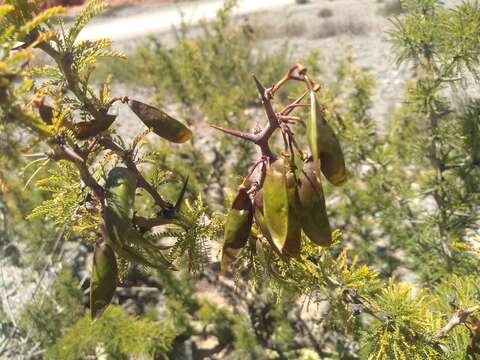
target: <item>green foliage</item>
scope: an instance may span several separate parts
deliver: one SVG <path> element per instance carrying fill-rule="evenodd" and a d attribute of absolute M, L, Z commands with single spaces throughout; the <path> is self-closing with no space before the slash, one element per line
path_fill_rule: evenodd
<path fill-rule="evenodd" d="M 210 218 L 206 218 L 206 206 L 200 196 L 191 204 L 187 200 L 184 211 L 179 215 L 190 224 L 188 228 L 179 230 L 174 229 L 157 235 L 158 236 L 173 236 L 177 238 L 175 245 L 169 250 L 169 258 L 178 260 L 191 272 L 198 272 L 204 269 L 209 261 L 209 249 L 208 240 L 219 238 L 223 224 L 222 220 L 217 215 Z"/>
<path fill-rule="evenodd" d="M 382 313 L 385 318 L 381 322 L 375 321 L 366 339 L 368 343 L 367 348 L 368 359 L 418 359 L 441 358 L 441 350 L 437 344 L 431 343 L 425 334 L 433 333 L 436 323 L 430 310 L 427 295 L 421 292 L 413 293 L 412 286 L 405 284 L 397 284 L 390 282 L 387 287 L 382 290 L 375 300 L 377 306 L 382 309 Z"/>
<path fill-rule="evenodd" d="M 33 341 L 37 342 L 43 347 L 47 347 L 53 344 L 57 338 L 61 336 L 63 331 L 73 325 L 81 315 L 82 311 L 80 300 L 83 292 L 78 288 L 78 280 L 69 271 L 65 270 L 58 274 L 51 292 L 38 296 L 24 307 L 20 315 L 20 326 L 22 330 L 28 333 Z"/>
<path fill-rule="evenodd" d="M 46 359 L 57 359 L 74 360 L 91 356 L 107 356 L 113 359 L 123 359 L 129 356 L 147 356 L 167 359 L 167 354 L 171 347 L 171 343 L 177 332 L 170 321 L 152 321 L 146 318 L 136 318 L 125 313 L 123 309 L 116 306 L 110 306 L 99 320 L 92 324 L 88 314 L 82 318 L 63 335 L 46 354 Z"/>
<path fill-rule="evenodd" d="M 50 176 L 36 182 L 37 189 L 51 194 L 50 198 L 46 200 L 40 205 L 33 210 L 27 219 L 40 218 L 47 220 L 53 220 L 59 228 L 65 227 L 70 231 L 79 234 L 85 239 L 94 239 L 98 221 L 98 215 L 92 209 L 92 204 L 86 200 L 87 193 L 80 183 L 76 169 L 73 165 L 67 162 L 58 162 L 54 169 L 49 170 Z"/>
<path fill-rule="evenodd" d="M 469 243 L 468 231 L 478 219 L 478 188 L 472 187 L 467 173 L 477 174 L 478 163 L 467 161 L 476 150 L 470 139 L 476 136 L 477 117 L 475 113 L 475 101 L 457 106 L 451 85 L 455 86 L 460 78 L 452 79 L 468 69 L 475 75 L 479 58 L 473 53 L 478 44 L 478 21 L 473 20 L 480 15 L 479 3 L 465 3 L 454 9 L 447 10 L 440 8 L 434 1 L 407 2 L 408 16 L 400 19 L 392 38 L 398 50 L 398 59 L 402 61 L 408 59 L 414 60 L 419 78 L 408 90 L 406 105 L 400 111 L 408 116 L 409 121 L 406 126 L 399 127 L 391 141 L 405 156 L 415 162 L 397 161 L 397 168 L 412 168 L 416 165 L 429 168 L 419 178 L 414 172 L 403 175 L 407 183 L 417 183 L 420 189 L 413 197 L 433 200 L 436 208 L 411 227 L 412 233 L 404 243 L 413 252 L 421 274 L 430 280 L 440 279 L 445 272 L 450 273 L 467 274 L 477 269 L 476 260 L 458 249 Z M 407 217 L 415 218 L 421 208 L 406 205 Z M 412 138 L 412 145 L 401 144 L 405 138 Z M 471 135 L 463 136 L 465 128 L 469 128 Z M 438 263 L 439 256 L 445 260 Z"/>

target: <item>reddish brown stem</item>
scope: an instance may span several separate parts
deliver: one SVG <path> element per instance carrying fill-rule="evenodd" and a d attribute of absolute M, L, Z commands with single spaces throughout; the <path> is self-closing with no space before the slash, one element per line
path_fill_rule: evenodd
<path fill-rule="evenodd" d="M 73 150 L 67 147 L 66 145 L 61 144 L 54 147 L 54 154 L 50 156 L 55 160 L 65 160 L 70 161 L 75 164 L 75 165 L 79 171 L 82 180 L 92 191 L 95 196 L 99 201 L 102 207 L 104 206 L 104 190 L 93 177 L 89 171 L 85 159 L 83 158 Z"/>

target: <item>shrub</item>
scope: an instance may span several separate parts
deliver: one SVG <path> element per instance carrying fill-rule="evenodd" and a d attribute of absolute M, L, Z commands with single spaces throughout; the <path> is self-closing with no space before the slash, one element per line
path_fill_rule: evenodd
<path fill-rule="evenodd" d="M 323 8 L 318 12 L 318 16 L 322 18 L 328 18 L 333 16 L 334 15 L 333 11 L 329 8 Z"/>
<path fill-rule="evenodd" d="M 401 0 L 388 0 L 378 8 L 377 13 L 382 16 L 387 17 L 389 17 L 399 15 L 405 11 L 404 6 L 403 8 Z"/>
<path fill-rule="evenodd" d="M 353 16 L 350 16 L 345 18 L 329 19 L 320 22 L 319 28 L 315 31 L 313 36 L 316 38 L 325 38 L 338 36 L 346 34 L 347 35 L 356 36 L 365 34 L 369 32 L 369 25 Z"/>

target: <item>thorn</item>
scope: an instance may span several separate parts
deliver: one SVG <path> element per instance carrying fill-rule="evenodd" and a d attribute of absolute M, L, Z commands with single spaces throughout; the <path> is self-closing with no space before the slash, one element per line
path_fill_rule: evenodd
<path fill-rule="evenodd" d="M 281 115 L 289 115 L 301 102 L 309 92 L 307 89 L 299 98 L 298 98 L 292 103 L 285 108 L 285 109 L 281 111 Z"/>
<path fill-rule="evenodd" d="M 265 92 L 266 88 L 263 86 L 255 75 L 252 75 L 255 82 L 258 90 L 262 98 L 262 101 L 265 97 Z"/>
<path fill-rule="evenodd" d="M 175 212 L 179 211 L 182 202 L 186 191 L 189 179 L 189 177 L 187 176 L 178 198 L 175 204 L 173 209 Z"/>
<path fill-rule="evenodd" d="M 211 127 L 215 129 L 223 132 L 230 135 L 240 138 L 245 140 L 254 142 L 255 140 L 253 135 L 248 133 L 243 132 L 231 129 L 229 129 L 221 127 L 214 125 L 210 125 Z"/>
<path fill-rule="evenodd" d="M 278 125 L 278 120 L 272 107 L 270 100 L 266 97 L 265 88 L 256 77 L 257 76 L 253 75 L 253 78 L 257 86 L 257 88 L 260 94 L 269 122 L 272 126 L 277 127 Z"/>

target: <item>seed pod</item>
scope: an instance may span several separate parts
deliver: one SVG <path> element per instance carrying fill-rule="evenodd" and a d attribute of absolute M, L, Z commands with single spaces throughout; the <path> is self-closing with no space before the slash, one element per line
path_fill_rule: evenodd
<path fill-rule="evenodd" d="M 263 189 L 263 199 L 264 221 L 273 242 L 275 246 L 281 254 L 286 254 L 292 256 L 298 256 L 300 249 L 300 226 L 294 209 L 297 204 L 298 198 L 296 191 L 296 182 L 294 173 L 287 169 L 284 159 L 279 159 L 270 165 L 267 171 Z"/>
<path fill-rule="evenodd" d="M 105 197 L 107 206 L 119 215 L 119 217 L 128 219 L 132 217 L 133 213 L 134 200 L 137 180 L 134 174 L 129 169 L 122 167 L 114 167 L 109 173 L 106 182 L 106 190 Z"/>
<path fill-rule="evenodd" d="M 116 120 L 116 115 L 106 114 L 105 112 L 98 116 L 102 119 L 96 119 L 92 121 L 85 121 L 74 124 L 74 129 L 75 137 L 80 140 L 85 140 L 93 137 L 107 130 L 112 124 Z"/>
<path fill-rule="evenodd" d="M 302 228 L 306 236 L 313 242 L 321 246 L 329 246 L 332 242 L 331 230 L 328 219 L 322 185 L 319 176 L 319 171 L 320 167 L 318 161 L 306 163 L 299 177 L 299 184 L 298 191 L 300 204 L 299 209 L 299 217 Z"/>
<path fill-rule="evenodd" d="M 48 125 L 52 125 L 53 121 L 53 108 L 50 106 L 44 104 L 44 97 L 42 96 L 36 96 L 33 101 L 33 103 L 38 109 L 40 117 L 44 123 Z"/>
<path fill-rule="evenodd" d="M 321 159 L 321 171 L 329 181 L 334 185 L 342 185 L 347 179 L 344 157 L 340 144 L 335 134 L 323 115 L 322 110 L 316 98 L 314 91 L 311 91 L 311 116 L 307 124 L 307 133 L 310 146 L 314 160 Z"/>
<path fill-rule="evenodd" d="M 128 105 L 132 110 L 148 128 L 153 128 L 154 133 L 174 143 L 183 143 L 192 138 L 192 132 L 187 127 L 161 110 L 151 106 L 135 100 L 129 100 Z"/>
<path fill-rule="evenodd" d="M 75 124 L 69 121 L 63 121 L 61 126 L 73 131 L 75 137 L 79 140 L 85 140 L 95 136 L 108 129 L 115 120 L 117 116 L 108 114 L 105 112 L 99 112 L 98 115 L 99 118 L 92 121 L 83 121 Z M 51 126 L 53 122 L 53 109 L 51 106 L 44 104 L 44 97 L 39 96 L 34 99 L 33 103 L 38 109 L 41 118 L 44 123 Z"/>
<path fill-rule="evenodd" d="M 265 222 L 264 214 L 263 199 L 263 191 L 260 191 L 255 195 L 253 203 L 254 211 L 254 216 L 256 223 L 260 230 L 262 234 L 269 242 L 273 244 L 273 241 L 270 233 Z"/>
<path fill-rule="evenodd" d="M 104 242 L 95 244 L 95 249 L 93 257 L 93 261 L 90 288 L 90 312 L 92 320 L 96 320 L 104 311 L 110 303 L 115 291 L 117 284 L 117 265 L 115 255 L 111 247 Z"/>
<path fill-rule="evenodd" d="M 289 208 L 288 203 L 288 195 L 286 189 L 286 171 L 285 164 L 283 159 L 279 159 L 271 164 L 267 170 L 263 188 L 263 197 L 264 219 L 267 228 L 277 249 L 282 253 L 288 233 L 288 212 Z"/>
<path fill-rule="evenodd" d="M 129 261 L 158 269 L 168 269 L 175 270 L 175 268 L 169 260 L 165 257 L 157 246 L 147 240 L 143 236 L 132 224 L 133 209 L 136 185 L 136 177 L 128 168 L 116 167 L 111 170 L 107 178 L 105 198 L 106 198 L 106 206 L 103 213 L 106 227 L 111 245 L 118 254 Z M 146 250 L 148 254 L 148 259 L 144 252 L 140 251 L 139 248 Z"/>
<path fill-rule="evenodd" d="M 262 215 L 263 215 L 263 210 L 264 212 L 263 205 L 263 191 L 261 190 L 255 194 L 253 201 L 253 204 L 255 211 L 259 210 Z"/>
<path fill-rule="evenodd" d="M 250 234 L 253 218 L 253 206 L 250 198 L 245 189 L 241 186 L 234 200 L 231 208 L 227 216 L 224 235 L 224 242 L 222 254 L 222 262 L 221 266 L 223 271 L 230 269 L 232 264 L 238 256 L 240 249 L 244 247 Z"/>
<path fill-rule="evenodd" d="M 297 181 L 295 173 L 293 170 L 289 169 L 286 174 L 286 188 L 288 200 L 288 229 L 287 236 L 283 250 L 283 252 L 291 256 L 296 257 L 300 256 L 301 242 L 301 224 L 296 210 L 299 208 L 299 196 L 297 186 Z"/>

